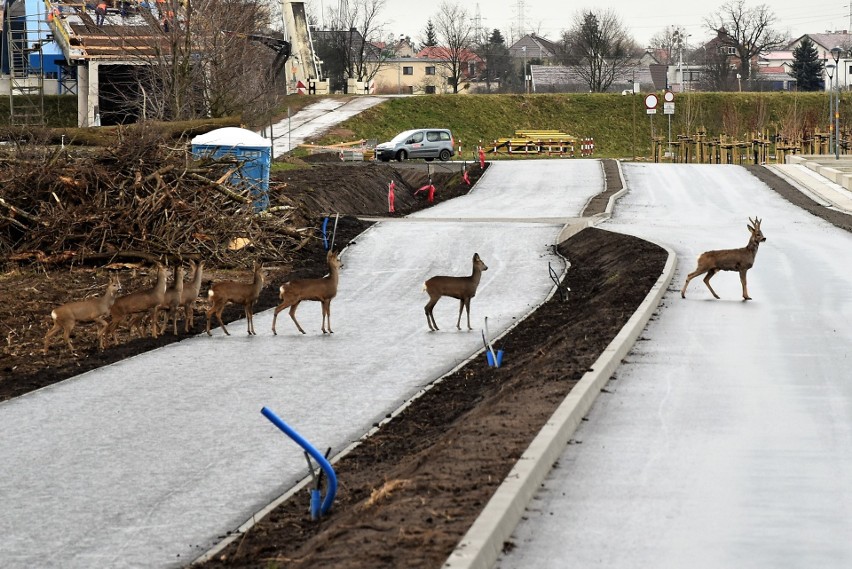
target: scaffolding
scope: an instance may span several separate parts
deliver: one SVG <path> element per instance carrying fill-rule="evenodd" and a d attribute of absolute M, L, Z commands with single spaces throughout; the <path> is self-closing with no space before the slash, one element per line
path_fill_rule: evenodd
<path fill-rule="evenodd" d="M 4 0 L 3 20 L 4 52 L 3 62 L 8 71 L 9 91 L 10 124 L 24 126 L 41 126 L 45 124 L 44 105 L 43 45 L 52 41 L 52 36 L 39 14 L 31 18 L 26 14 L 24 0 Z"/>

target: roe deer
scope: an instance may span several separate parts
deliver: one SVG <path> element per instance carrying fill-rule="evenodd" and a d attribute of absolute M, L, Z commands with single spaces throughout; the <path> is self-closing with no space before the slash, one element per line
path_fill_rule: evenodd
<path fill-rule="evenodd" d="M 473 257 L 472 265 L 473 269 L 471 275 L 466 277 L 446 276 L 436 276 L 429 279 L 425 282 L 424 287 L 430 298 L 425 307 L 427 322 L 431 331 L 438 330 L 432 311 L 439 299 L 443 296 L 448 296 L 460 300 L 459 316 L 457 323 L 457 329 L 461 330 L 460 321 L 463 310 L 467 308 L 467 319 L 468 329 L 472 330 L 470 323 L 470 299 L 475 296 L 482 272 L 488 268 L 476 252 Z"/>
<path fill-rule="evenodd" d="M 116 329 L 128 316 L 151 311 L 150 320 L 152 337 L 158 338 L 157 320 L 158 307 L 163 304 L 167 283 L 167 269 L 161 264 L 157 262 L 157 280 L 153 287 L 136 291 L 127 295 L 117 298 L 111 309 L 111 321 L 104 335 L 111 335 L 113 341 L 116 341 Z"/>
<path fill-rule="evenodd" d="M 181 298 L 181 305 L 184 311 L 185 327 L 185 332 L 189 333 L 191 328 L 194 324 L 194 307 L 201 287 L 204 261 L 200 261 L 197 265 L 193 261 L 190 261 L 190 268 L 193 272 L 190 282 L 185 284 Z"/>
<path fill-rule="evenodd" d="M 330 321 L 330 302 L 336 296 L 338 284 L 339 270 L 341 265 L 338 255 L 331 250 L 327 254 L 327 261 L 329 269 L 329 274 L 321 278 L 313 279 L 304 279 L 294 280 L 283 284 L 279 290 L 279 298 L 282 302 L 275 308 L 272 327 L 273 334 L 277 335 L 276 328 L 277 313 L 290 306 L 289 315 L 301 333 L 306 334 L 296 319 L 295 313 L 301 301 L 318 301 L 322 303 L 322 333 L 334 333 Z M 326 332 L 326 320 L 328 324 L 328 331 Z"/>
<path fill-rule="evenodd" d="M 206 333 L 211 336 L 210 327 L 211 315 L 215 314 L 225 334 L 230 336 L 221 317 L 224 307 L 229 303 L 244 305 L 245 314 L 247 321 L 247 330 L 249 335 L 255 335 L 253 324 L 253 306 L 257 300 L 264 285 L 264 276 L 262 266 L 255 261 L 253 269 L 253 279 L 251 283 L 245 283 L 233 281 L 225 281 L 214 284 L 208 292 L 209 300 L 211 304 L 207 310 Z"/>
<path fill-rule="evenodd" d="M 177 326 L 178 310 L 181 306 L 182 295 L 184 288 L 184 279 L 186 271 L 183 266 L 179 266 L 176 271 L 172 285 L 165 291 L 163 303 L 157 308 L 163 310 L 165 315 L 165 319 L 159 330 L 160 335 L 164 334 L 166 328 L 171 317 L 173 324 L 173 335 L 178 335 Z"/>
<path fill-rule="evenodd" d="M 49 330 L 44 339 L 43 353 L 47 354 L 50 337 L 62 329 L 64 339 L 69 349 L 73 353 L 74 349 L 70 339 L 70 334 L 77 323 L 95 322 L 98 326 L 98 340 L 100 349 L 104 348 L 103 336 L 108 324 L 104 317 L 110 314 L 110 310 L 115 301 L 116 293 L 120 291 L 121 287 L 117 277 L 112 277 L 103 296 L 64 304 L 50 312 L 53 323 L 53 327 Z"/>
<path fill-rule="evenodd" d="M 749 217 L 750 223 L 747 227 L 751 235 L 748 243 L 745 248 L 707 251 L 699 256 L 696 269 L 688 275 L 685 283 L 681 291 L 681 296 L 685 299 L 685 292 L 690 281 L 697 276 L 707 273 L 703 280 L 709 290 L 716 299 L 720 298 L 712 288 L 709 281 L 718 271 L 739 271 L 744 300 L 751 300 L 747 290 L 746 272 L 753 266 L 760 242 L 767 241 L 760 228 L 761 220 L 755 217 L 754 221 Z"/>

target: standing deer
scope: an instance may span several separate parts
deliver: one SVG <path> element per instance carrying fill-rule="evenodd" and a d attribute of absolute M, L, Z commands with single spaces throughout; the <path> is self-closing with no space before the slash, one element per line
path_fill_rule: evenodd
<path fill-rule="evenodd" d="M 755 217 L 753 220 L 749 218 L 750 223 L 747 227 L 751 235 L 748 243 L 744 248 L 707 251 L 699 256 L 696 269 L 688 275 L 685 283 L 681 291 L 681 296 L 685 299 L 685 293 L 690 280 L 702 274 L 707 273 L 703 280 L 705 284 L 715 298 L 720 298 L 712 288 L 709 281 L 718 271 L 739 271 L 744 300 L 751 300 L 747 290 L 746 272 L 753 266 L 759 245 L 766 240 L 760 228 L 761 220 Z"/>
<path fill-rule="evenodd" d="M 153 287 L 140 290 L 118 298 L 112 306 L 111 311 L 111 320 L 105 334 L 111 336 L 113 341 L 116 341 L 115 333 L 118 326 L 129 316 L 147 312 L 150 312 L 150 321 L 152 337 L 158 338 L 157 317 L 158 307 L 163 304 L 167 283 L 167 269 L 161 264 L 157 262 L 157 280 Z"/>
<path fill-rule="evenodd" d="M 181 305 L 184 311 L 185 325 L 185 332 L 189 333 L 191 328 L 194 324 L 194 307 L 201 288 L 204 261 L 200 261 L 197 265 L 192 261 L 190 261 L 190 268 L 193 272 L 190 283 L 185 284 L 181 298 Z"/>
<path fill-rule="evenodd" d="M 442 296 L 448 296 L 460 300 L 459 316 L 457 323 L 457 329 L 461 330 L 460 321 L 463 310 L 467 308 L 467 319 L 468 329 L 472 330 L 470 323 L 470 299 L 475 296 L 482 272 L 488 268 L 475 252 L 472 263 L 472 274 L 466 277 L 446 276 L 434 276 L 425 282 L 424 287 L 430 298 L 425 307 L 425 312 L 430 331 L 437 331 L 438 329 L 432 312 L 435 305 Z"/>
<path fill-rule="evenodd" d="M 206 331 L 208 335 L 212 335 L 210 331 L 211 315 L 215 314 L 225 334 L 230 336 L 221 317 L 222 312 L 227 304 L 231 303 L 243 305 L 247 322 L 247 330 L 249 335 L 255 335 L 253 324 L 253 307 L 257 300 L 264 285 L 264 276 L 262 266 L 255 261 L 253 269 L 253 279 L 251 283 L 246 283 L 231 281 L 225 281 L 214 284 L 208 292 L 208 297 L 211 304 L 207 310 L 207 316 Z"/>
<path fill-rule="evenodd" d="M 105 317 L 110 314 L 110 310 L 116 300 L 116 293 L 121 290 L 120 283 L 116 277 L 112 277 L 103 296 L 64 304 L 50 312 L 54 324 L 44 338 L 43 352 L 47 355 L 50 338 L 60 330 L 62 330 L 64 339 L 70 352 L 74 354 L 74 349 L 69 336 L 77 323 L 95 322 L 98 326 L 98 340 L 100 349 L 104 349 L 104 333 L 108 325 Z"/>
<path fill-rule="evenodd" d="M 318 301 L 322 303 L 322 333 L 333 333 L 330 320 L 330 308 L 331 300 L 336 296 L 338 285 L 339 270 L 341 265 L 338 255 L 331 250 L 327 254 L 329 274 L 321 278 L 313 279 L 304 279 L 294 280 L 283 284 L 279 290 L 279 298 L 282 302 L 275 308 L 272 326 L 273 334 L 277 335 L 276 328 L 277 313 L 290 306 L 289 315 L 301 333 L 306 334 L 295 317 L 295 313 L 301 301 Z M 328 331 L 326 331 L 326 320 L 328 324 Z"/>
<path fill-rule="evenodd" d="M 164 301 L 158 308 L 163 310 L 165 314 L 165 319 L 159 330 L 160 335 L 164 334 L 171 317 L 173 324 L 173 335 L 178 335 L 177 326 L 178 310 L 181 306 L 182 295 L 184 290 L 184 279 L 186 271 L 183 266 L 179 266 L 176 271 L 172 285 L 165 292 Z"/>

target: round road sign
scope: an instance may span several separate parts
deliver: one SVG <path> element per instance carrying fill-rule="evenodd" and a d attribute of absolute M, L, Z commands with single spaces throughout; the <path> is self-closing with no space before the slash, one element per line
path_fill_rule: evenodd
<path fill-rule="evenodd" d="M 664 96 L 664 101 L 667 102 L 673 102 L 674 100 L 674 93 L 670 91 L 665 91 Z"/>
<path fill-rule="evenodd" d="M 648 94 L 645 98 L 645 105 L 647 109 L 655 109 L 658 103 L 658 97 L 654 94 Z"/>

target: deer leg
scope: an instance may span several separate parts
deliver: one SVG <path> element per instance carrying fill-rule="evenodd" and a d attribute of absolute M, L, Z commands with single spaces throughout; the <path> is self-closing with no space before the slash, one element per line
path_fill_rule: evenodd
<path fill-rule="evenodd" d="M 328 333 L 333 333 L 331 328 L 330 317 L 330 299 L 322 302 L 322 314 L 323 318 L 322 329 L 323 333 L 327 333 L 325 328 L 326 320 L 328 323 Z"/>
<path fill-rule="evenodd" d="M 305 332 L 301 327 L 296 319 L 295 314 L 297 308 L 301 301 L 297 301 L 290 307 L 289 314 L 291 318 L 295 324 L 298 330 L 303 334 L 305 334 Z"/>
<path fill-rule="evenodd" d="M 718 269 L 712 269 L 707 272 L 707 274 L 703 280 L 703 281 L 712 294 L 716 299 L 721 298 L 716 294 L 709 281 L 718 271 Z"/>
<path fill-rule="evenodd" d="M 158 308 L 155 306 L 152 311 L 151 316 L 151 332 L 154 339 L 158 338 L 158 325 L 157 327 L 158 319 Z"/>
<path fill-rule="evenodd" d="M 286 302 L 277 306 L 274 311 L 273 321 L 272 326 L 272 330 L 274 335 L 277 335 L 276 329 L 276 325 L 277 317 L 280 311 L 287 307 L 287 306 Z"/>
<path fill-rule="evenodd" d="M 457 323 L 457 329 L 461 331 L 460 322 L 461 317 L 465 306 L 465 302 L 464 299 L 460 299 L 460 303 L 459 312 Z"/>
<path fill-rule="evenodd" d="M 743 269 L 740 273 L 740 278 L 742 286 L 743 292 L 743 300 L 751 300 L 751 297 L 748 295 L 746 275 L 747 271 Z"/>
<path fill-rule="evenodd" d="M 226 335 L 230 335 L 226 328 L 225 324 L 222 320 L 221 315 L 225 307 L 224 303 L 223 305 L 213 304 L 215 305 L 210 309 L 214 311 L 214 314 L 217 318 L 223 331 Z M 209 312 L 208 315 L 208 335 L 210 335 L 209 328 Z"/>
<path fill-rule="evenodd" d="M 682 298 L 685 298 L 685 294 L 687 287 L 692 279 L 704 273 L 705 271 L 697 269 L 691 273 L 689 273 L 687 277 L 683 287 L 681 293 Z"/>
<path fill-rule="evenodd" d="M 246 304 L 244 307 L 244 311 L 245 317 L 247 321 L 247 331 L 248 335 L 255 335 L 253 327 L 253 313 L 250 305 Z"/>
<path fill-rule="evenodd" d="M 467 321 L 468 329 L 472 331 L 472 328 L 470 322 L 470 298 L 469 298 L 464 301 L 464 302 L 467 314 Z"/>
<path fill-rule="evenodd" d="M 98 338 L 99 347 L 102 351 L 105 349 L 104 342 L 104 333 L 108 324 L 103 318 L 99 318 L 95 320 L 98 326 Z"/>
<path fill-rule="evenodd" d="M 185 324 L 185 332 L 189 333 L 191 328 L 194 323 L 194 307 L 190 304 L 183 305 Z"/>
<path fill-rule="evenodd" d="M 437 298 L 431 298 L 430 296 L 430 300 L 425 307 L 425 312 L 427 319 L 427 323 L 431 331 L 437 331 L 438 329 L 437 325 L 434 318 L 432 311 L 438 300 Z"/>
<path fill-rule="evenodd" d="M 54 322 L 53 327 L 49 330 L 44 339 L 44 343 L 43 354 L 47 354 L 48 350 L 48 346 L 50 338 L 63 328 L 59 323 Z"/>
<path fill-rule="evenodd" d="M 70 339 L 71 332 L 74 326 L 73 325 L 65 326 L 63 324 L 63 336 L 66 343 L 68 347 L 72 354 L 74 353 L 74 349 Z"/>

